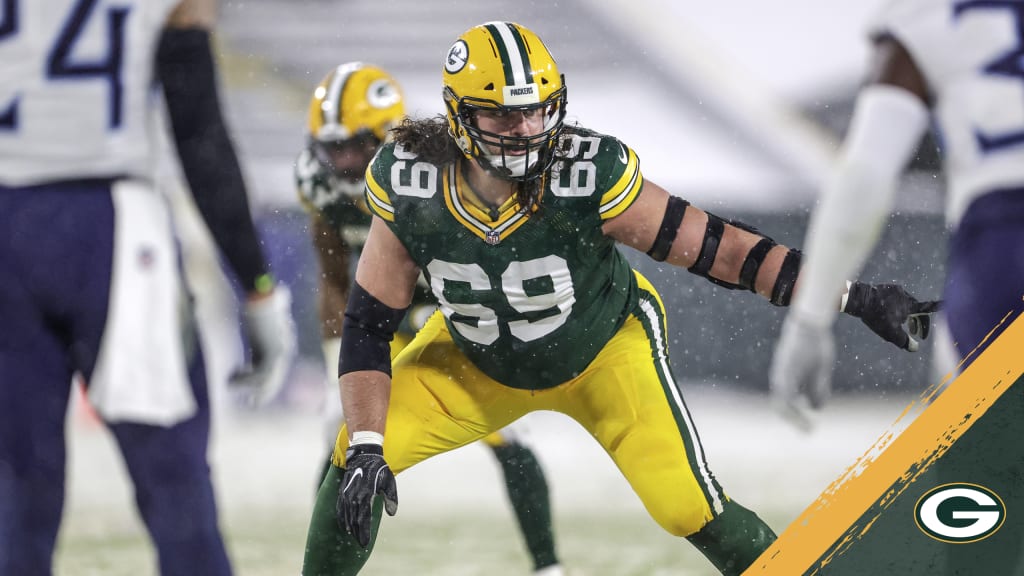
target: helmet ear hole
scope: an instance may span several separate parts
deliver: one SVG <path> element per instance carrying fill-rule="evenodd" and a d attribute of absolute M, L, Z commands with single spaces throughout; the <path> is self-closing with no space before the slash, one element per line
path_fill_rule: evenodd
<path fill-rule="evenodd" d="M 493 91 L 495 88 L 493 83 L 488 83 L 484 88 L 484 90 L 491 91 Z"/>

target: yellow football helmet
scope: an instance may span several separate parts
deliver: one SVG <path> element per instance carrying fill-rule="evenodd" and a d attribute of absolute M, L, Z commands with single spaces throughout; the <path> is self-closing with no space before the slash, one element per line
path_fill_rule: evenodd
<path fill-rule="evenodd" d="M 465 156 L 499 177 L 511 180 L 529 181 L 540 177 L 553 162 L 555 147 L 562 130 L 566 109 L 566 87 L 553 58 L 539 37 L 531 31 L 516 23 L 495 21 L 476 26 L 463 33 L 449 49 L 443 66 L 444 96 L 450 133 Z M 544 115 L 544 124 L 541 134 L 526 136 L 504 136 L 479 129 L 473 115 L 480 109 L 496 110 L 508 112 L 536 110 Z M 505 154 L 514 149 L 520 154 Z"/>
<path fill-rule="evenodd" d="M 313 139 L 323 142 L 333 142 L 347 140 L 364 133 L 370 133 L 382 142 L 387 140 L 389 130 L 400 122 L 405 114 L 404 98 L 399 85 L 392 76 L 380 68 L 359 62 L 350 62 L 339 66 L 327 74 L 314 91 L 310 104 L 308 120 L 309 134 Z"/>
<path fill-rule="evenodd" d="M 363 172 L 378 147 L 390 138 L 390 130 L 401 122 L 405 114 L 404 97 L 398 84 L 392 76 L 380 68 L 360 62 L 350 62 L 339 66 L 329 72 L 315 89 L 309 106 L 308 129 L 310 148 L 321 163 L 332 170 L 336 176 L 348 181 L 361 190 Z"/>

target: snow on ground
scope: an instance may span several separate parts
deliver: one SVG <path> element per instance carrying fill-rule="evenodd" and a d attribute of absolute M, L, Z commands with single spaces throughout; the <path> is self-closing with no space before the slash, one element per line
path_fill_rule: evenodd
<path fill-rule="evenodd" d="M 809 436 L 792 429 L 769 410 L 766 397 L 686 384 L 683 389 L 713 470 L 729 495 L 758 512 L 779 532 L 890 427 L 910 400 L 889 398 L 885 403 L 857 397 L 835 398 L 818 429 Z M 263 413 L 226 413 L 216 427 L 212 459 L 224 527 L 239 575 L 298 574 L 306 523 L 312 504 L 314 478 L 323 449 L 318 415 L 309 409 Z M 386 519 L 375 555 L 365 574 L 524 574 L 528 572 L 506 503 L 497 466 L 483 445 L 472 445 L 424 463 L 399 476 L 400 511 L 398 517 Z M 705 574 L 708 568 L 686 543 L 679 543 L 658 529 L 605 454 L 576 423 L 557 413 L 535 413 L 529 417 L 532 440 L 549 477 L 559 546 L 566 561 L 583 569 L 582 574 L 677 574 L 673 567 L 690 565 L 693 574 Z M 107 432 L 77 412 L 72 416 L 68 499 L 57 574 L 109 576 L 152 573 L 152 557 L 135 514 L 122 466 Z"/>

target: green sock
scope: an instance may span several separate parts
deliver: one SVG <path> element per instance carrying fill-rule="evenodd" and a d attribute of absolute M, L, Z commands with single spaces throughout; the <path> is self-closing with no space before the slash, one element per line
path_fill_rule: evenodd
<path fill-rule="evenodd" d="M 724 576 L 741 575 L 776 538 L 774 532 L 753 512 L 730 500 L 724 504 L 724 511 L 705 526 L 698 532 L 686 538 L 702 552 Z"/>
<path fill-rule="evenodd" d="M 508 496 L 536 570 L 558 563 L 555 548 L 551 518 L 548 488 L 543 471 L 534 453 L 527 447 L 517 444 L 508 444 L 491 448 L 502 468 Z"/>
<path fill-rule="evenodd" d="M 338 524 L 336 513 L 337 494 L 344 474 L 344 469 L 331 466 L 318 493 L 308 531 L 302 572 L 302 576 L 353 576 L 357 574 L 369 558 L 376 538 L 383 510 L 383 499 L 375 498 L 373 509 L 373 522 L 369 546 L 365 549 Z"/>

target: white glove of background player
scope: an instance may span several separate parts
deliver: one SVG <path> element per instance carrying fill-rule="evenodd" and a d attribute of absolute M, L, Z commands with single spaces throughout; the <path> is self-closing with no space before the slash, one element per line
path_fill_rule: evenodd
<path fill-rule="evenodd" d="M 231 383 L 241 389 L 245 389 L 250 396 L 250 401 L 258 406 L 264 405 L 273 399 L 283 387 L 289 370 L 296 355 L 296 331 L 291 312 L 291 294 L 286 285 L 278 284 L 270 294 L 263 298 L 251 299 L 246 302 L 242 314 L 244 334 L 251 352 L 249 364 L 231 376 Z"/>
<path fill-rule="evenodd" d="M 835 355 L 835 341 L 832 327 L 828 325 L 821 327 L 800 317 L 796 310 L 790 310 L 783 324 L 780 338 L 777 343 L 770 370 L 770 386 L 773 405 L 787 421 L 804 431 L 810 431 L 813 426 L 810 409 L 821 409 L 831 393 L 831 377 Z"/>

